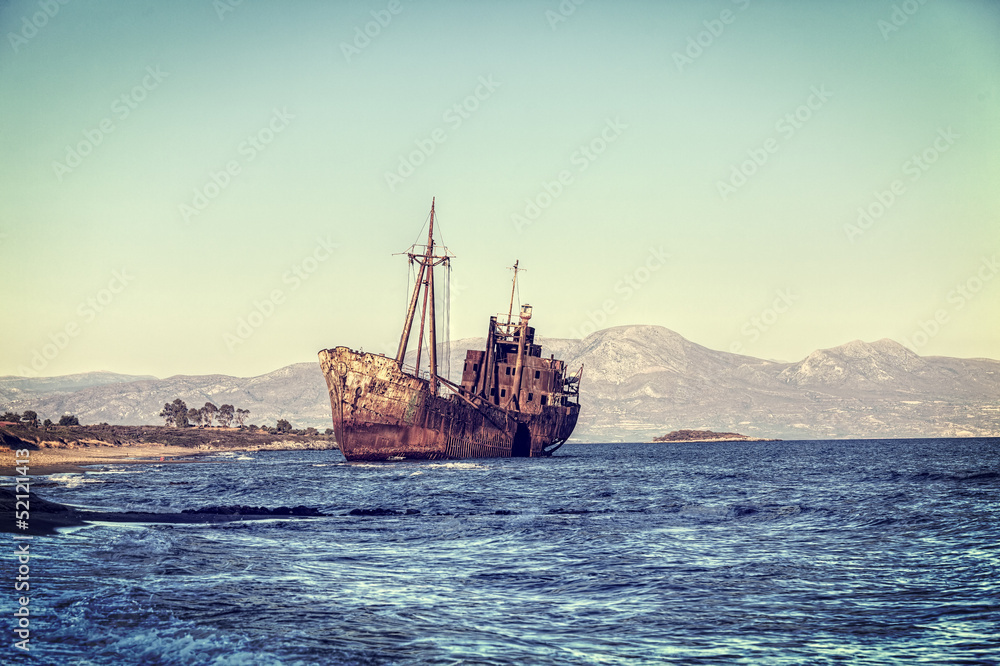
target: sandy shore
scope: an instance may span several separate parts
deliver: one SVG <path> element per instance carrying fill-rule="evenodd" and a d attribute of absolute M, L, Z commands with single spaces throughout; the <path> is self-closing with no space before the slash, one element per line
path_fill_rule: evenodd
<path fill-rule="evenodd" d="M 233 428 L 179 428 L 160 426 L 51 426 L 44 428 L 8 424 L 0 428 L 0 475 L 14 475 L 16 450 L 30 450 L 28 467 L 32 475 L 83 471 L 83 466 L 131 463 L 172 463 L 213 462 L 218 459 L 206 459 L 206 454 L 229 452 L 312 450 L 328 450 L 338 448 L 330 435 L 295 433 L 275 433 Z"/>
<path fill-rule="evenodd" d="M 199 456 L 220 452 L 212 450 L 194 450 L 188 447 L 154 444 L 145 444 L 123 447 L 57 448 L 42 448 L 30 451 L 29 468 L 31 475 L 43 475 L 68 472 L 84 472 L 83 465 L 136 463 L 162 463 L 183 463 L 198 462 Z M 0 448 L 0 474 L 14 475 L 15 457 L 13 450 Z M 229 452 L 236 449 L 224 449 Z"/>

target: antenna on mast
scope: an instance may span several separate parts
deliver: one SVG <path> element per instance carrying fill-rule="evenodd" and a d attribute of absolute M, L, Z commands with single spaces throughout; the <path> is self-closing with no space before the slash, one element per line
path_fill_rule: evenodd
<path fill-rule="evenodd" d="M 524 271 L 528 270 L 519 268 L 519 260 L 516 260 L 514 266 L 507 268 L 513 271 L 512 289 L 507 321 L 508 328 L 512 323 L 512 315 L 514 298 L 517 282 L 517 275 L 519 271 Z"/>

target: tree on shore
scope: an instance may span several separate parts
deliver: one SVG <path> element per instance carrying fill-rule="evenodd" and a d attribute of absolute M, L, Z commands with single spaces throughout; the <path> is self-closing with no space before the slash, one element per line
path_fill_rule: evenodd
<path fill-rule="evenodd" d="M 290 422 L 284 419 L 277 419 L 276 429 L 278 433 L 287 433 L 293 429 Z"/>
<path fill-rule="evenodd" d="M 210 402 L 206 402 L 201 410 L 202 414 L 202 419 L 207 427 L 212 427 L 212 422 L 219 410 L 217 406 Z"/>
<path fill-rule="evenodd" d="M 46 418 L 43 422 L 43 427 L 46 428 L 50 427 L 54 425 L 53 421 L 50 419 Z"/>
<path fill-rule="evenodd" d="M 36 412 L 32 410 L 27 410 L 22 413 L 21 419 L 28 424 L 31 428 L 37 428 L 39 424 L 38 416 Z"/>
<path fill-rule="evenodd" d="M 3 414 L 0 418 L 2 421 L 15 423 L 19 423 L 21 419 L 21 415 L 18 413 L 8 411 Z"/>
<path fill-rule="evenodd" d="M 79 426 L 80 424 L 77 415 L 64 415 L 60 417 L 59 424 L 61 426 Z"/>
<path fill-rule="evenodd" d="M 218 419 L 220 425 L 224 427 L 230 427 L 234 418 L 241 429 L 250 414 L 250 410 L 244 409 L 236 409 L 232 404 L 225 404 L 220 408 L 209 401 L 200 409 L 188 409 L 183 400 L 177 398 L 171 403 L 165 403 L 163 409 L 159 415 L 168 426 L 186 427 L 190 424 L 212 426 L 213 420 Z"/>
<path fill-rule="evenodd" d="M 187 427 L 189 423 L 188 416 L 188 409 L 185 402 L 178 398 L 171 403 L 165 403 L 164 407 L 159 416 L 165 419 L 166 425 L 172 425 L 178 427 Z"/>
<path fill-rule="evenodd" d="M 223 404 L 219 409 L 218 418 L 220 425 L 227 428 L 229 427 L 234 417 L 235 413 L 233 405 L 229 404 Z"/>

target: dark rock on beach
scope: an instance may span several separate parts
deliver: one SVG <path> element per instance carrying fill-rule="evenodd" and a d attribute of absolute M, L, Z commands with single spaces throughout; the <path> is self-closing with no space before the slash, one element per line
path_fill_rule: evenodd
<path fill-rule="evenodd" d="M 293 507 L 279 507 L 272 509 L 264 507 L 256 507 L 233 505 L 231 506 L 211 506 L 194 509 L 187 509 L 182 511 L 183 514 L 207 514 L 223 516 L 257 516 L 261 517 L 272 516 L 326 516 L 314 507 L 299 506 Z"/>
<path fill-rule="evenodd" d="M 282 517 L 292 518 L 325 516 L 318 509 L 306 506 L 269 508 L 263 507 L 231 506 L 206 507 L 186 510 L 179 513 L 122 512 L 82 510 L 43 499 L 31 492 L 26 501 L 9 488 L 0 488 L 0 531 L 29 535 L 53 534 L 58 527 L 80 526 L 90 521 L 164 523 L 172 524 L 183 523 L 214 523 Z M 16 512 L 27 511 L 26 529 L 21 529 L 17 521 Z"/>
<path fill-rule="evenodd" d="M 391 509 L 380 508 L 368 509 L 355 508 L 346 514 L 343 515 L 360 516 L 388 516 L 411 515 L 415 515 L 420 514 L 420 511 L 416 509 L 406 509 L 405 512 Z"/>

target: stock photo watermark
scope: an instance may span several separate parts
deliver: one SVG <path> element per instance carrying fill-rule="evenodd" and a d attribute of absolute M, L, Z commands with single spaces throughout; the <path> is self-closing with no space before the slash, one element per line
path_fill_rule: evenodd
<path fill-rule="evenodd" d="M 212 5 L 220 21 L 224 20 L 226 14 L 234 12 L 237 8 L 243 4 L 243 0 L 213 0 Z"/>
<path fill-rule="evenodd" d="M 555 10 L 546 10 L 544 15 L 551 29 L 555 31 L 558 25 L 567 21 L 586 0 L 562 0 L 558 5 Z"/>
<path fill-rule="evenodd" d="M 218 171 L 212 170 L 202 186 L 194 188 L 190 203 L 186 202 L 179 204 L 179 211 L 184 223 L 189 224 L 192 218 L 199 215 L 232 184 L 234 178 L 238 176 L 246 165 L 254 161 L 289 125 L 295 116 L 284 109 L 274 108 L 270 120 L 258 131 L 249 135 L 237 146 L 237 153 L 243 159 L 231 159 Z"/>
<path fill-rule="evenodd" d="M 502 84 L 494 80 L 493 74 L 478 77 L 478 84 L 471 93 L 445 110 L 442 115 L 442 120 L 450 129 L 439 127 L 431 131 L 427 136 L 414 141 L 415 149 L 405 155 L 399 154 L 399 160 L 395 171 L 384 171 L 384 178 L 391 192 L 417 171 L 437 149 L 439 145 L 444 144 L 449 137 L 449 131 L 453 132 L 460 128 Z"/>
<path fill-rule="evenodd" d="M 907 186 L 903 179 L 899 178 L 893 180 L 886 189 L 873 191 L 873 200 L 857 209 L 857 217 L 854 223 L 845 224 L 843 229 L 848 240 L 852 243 L 870 229 L 878 220 L 882 219 L 901 197 L 907 193 Z M 945 129 L 939 129 L 936 137 L 926 148 L 913 154 L 900 167 L 903 175 L 908 177 L 910 183 L 918 181 L 937 162 L 941 155 L 949 151 L 960 136 L 949 127 Z"/>
<path fill-rule="evenodd" d="M 769 307 L 765 307 L 759 314 L 750 317 L 740 328 L 741 339 L 733 341 L 728 348 L 730 352 L 736 354 L 741 353 L 745 344 L 753 343 L 760 339 L 761 335 L 772 328 L 779 320 L 801 297 L 794 294 L 790 288 L 775 290 L 775 298 Z"/>
<path fill-rule="evenodd" d="M 572 338 L 582 339 L 600 329 L 608 323 L 612 315 L 616 313 L 621 304 L 629 300 L 649 282 L 653 275 L 665 266 L 670 255 L 665 252 L 663 246 L 655 248 L 648 248 L 647 257 L 639 266 L 623 275 L 613 286 L 614 298 L 608 298 L 602 301 L 599 308 L 586 311 L 586 320 L 578 327 L 573 327 L 570 332 Z"/>
<path fill-rule="evenodd" d="M 763 141 L 761 145 L 747 150 L 747 159 L 737 164 L 733 164 L 728 179 L 716 181 L 717 191 L 724 202 L 746 184 L 780 149 L 782 140 L 788 141 L 833 97 L 833 93 L 828 90 L 825 85 L 811 87 L 806 100 L 792 111 L 785 114 L 775 122 L 774 127 L 780 138 L 770 137 Z"/>
<path fill-rule="evenodd" d="M 390 0 L 383 10 L 373 10 L 369 12 L 373 19 L 362 26 L 355 26 L 353 39 L 350 43 L 346 42 L 340 42 L 340 48 L 347 62 L 350 63 L 352 58 L 361 54 L 382 32 L 386 28 L 390 25 L 394 17 L 400 14 L 404 8 L 400 0 Z"/>
<path fill-rule="evenodd" d="M 302 259 L 294 264 L 281 275 L 282 284 L 288 285 L 288 289 L 274 288 L 261 299 L 255 299 L 248 314 L 238 319 L 233 332 L 225 332 L 222 337 L 231 354 L 247 340 L 269 319 L 273 316 L 278 307 L 286 302 L 288 296 L 300 288 L 332 255 L 339 246 L 328 234 L 325 238 L 317 238 L 313 250 Z"/>
<path fill-rule="evenodd" d="M 683 72 L 685 67 L 693 64 L 699 58 L 722 36 L 728 25 L 733 25 L 738 15 L 729 9 L 723 9 L 716 18 L 708 19 L 701 22 L 705 29 L 693 35 L 688 37 L 686 47 L 681 51 L 675 51 L 672 56 L 679 72 Z M 737 5 L 740 11 L 744 11 L 750 6 L 750 0 L 732 0 L 733 4 Z"/>
<path fill-rule="evenodd" d="M 17 32 L 8 32 L 7 36 L 13 50 L 17 54 L 21 47 L 25 45 L 38 34 L 38 32 L 48 25 L 50 20 L 57 15 L 62 7 L 68 4 L 71 0 L 40 0 L 37 4 L 39 10 L 30 16 L 22 16 L 21 29 Z"/>
<path fill-rule="evenodd" d="M 544 210 L 548 209 L 564 192 L 567 187 L 575 182 L 576 175 L 585 172 L 621 135 L 628 126 L 617 117 L 613 120 L 607 119 L 601 132 L 589 141 L 580 145 L 570 156 L 570 165 L 576 169 L 563 169 L 551 180 L 543 180 L 540 184 L 540 190 L 535 196 L 525 198 L 525 207 L 521 213 L 512 213 L 511 220 L 518 233 L 538 220 Z"/>
<path fill-rule="evenodd" d="M 28 531 L 30 522 L 30 450 L 20 449 L 15 452 L 15 490 L 14 523 L 18 530 Z M 23 542 L 32 539 L 31 535 L 14 533 L 13 537 L 14 541 L 14 555 L 18 565 L 12 588 L 19 593 L 29 592 L 31 588 L 30 579 L 30 565 L 31 555 L 30 544 Z M 15 623 L 13 632 L 17 640 L 12 644 L 17 650 L 30 651 L 31 630 L 30 625 L 30 596 L 15 597 L 17 602 L 13 615 Z"/>
<path fill-rule="evenodd" d="M 121 122 L 127 119 L 149 95 L 153 91 L 169 76 L 169 72 L 164 72 L 158 67 L 149 66 L 145 68 L 146 74 L 140 83 L 111 101 L 110 108 L 113 117 L 106 117 L 99 122 L 96 127 L 83 130 L 83 139 L 74 145 L 65 146 L 65 157 L 63 162 L 53 161 L 52 166 L 57 179 L 61 182 L 65 176 L 81 165 L 117 126 L 116 121 Z"/>
<path fill-rule="evenodd" d="M 112 304 L 135 278 L 124 268 L 120 270 L 113 270 L 106 287 L 102 288 L 79 304 L 76 310 L 77 318 L 71 319 L 64 325 L 48 335 L 48 341 L 32 351 L 28 366 L 20 365 L 17 372 L 22 376 L 35 377 L 60 355 L 81 332 L 86 324 L 91 323 Z"/>
<path fill-rule="evenodd" d="M 945 301 L 950 307 L 936 309 L 928 319 L 918 319 L 916 326 L 909 335 L 902 338 L 902 344 L 916 353 L 939 334 L 944 327 L 952 321 L 952 316 L 967 306 L 1000 271 L 1000 264 L 995 254 L 988 258 L 983 257 L 978 267 L 967 279 L 957 284 L 946 294 Z"/>
<path fill-rule="evenodd" d="M 910 17 L 914 16 L 925 3 L 926 5 L 927 0 L 904 0 L 904 2 L 893 5 L 888 20 L 883 19 L 879 19 L 876 24 L 886 42 L 889 38 L 892 33 L 897 32 L 909 21 Z"/>

